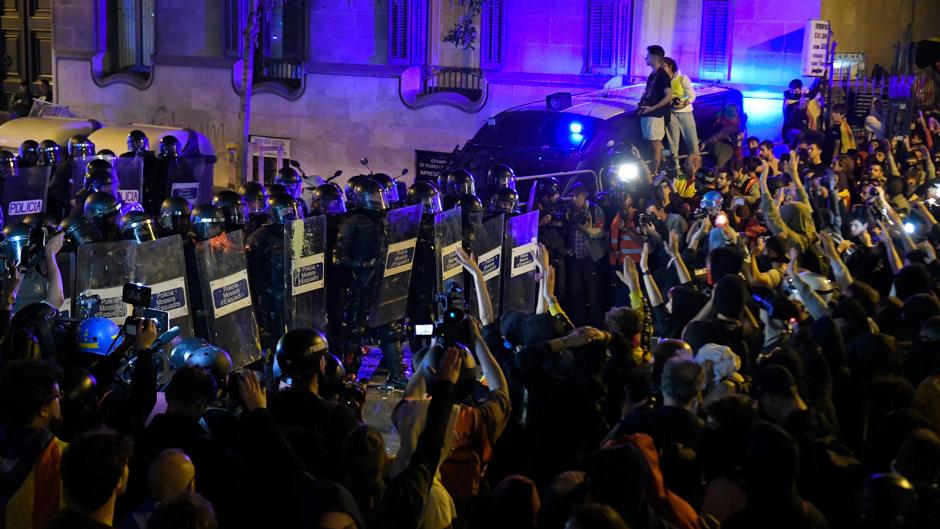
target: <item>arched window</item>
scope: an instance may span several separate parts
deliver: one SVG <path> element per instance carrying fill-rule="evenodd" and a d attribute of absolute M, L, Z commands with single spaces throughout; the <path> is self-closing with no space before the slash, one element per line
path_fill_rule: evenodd
<path fill-rule="evenodd" d="M 151 75 L 152 65 L 152 56 L 154 52 L 154 14 L 155 0 L 107 0 L 107 50 L 105 62 L 106 74 L 127 73 L 146 78 Z"/>

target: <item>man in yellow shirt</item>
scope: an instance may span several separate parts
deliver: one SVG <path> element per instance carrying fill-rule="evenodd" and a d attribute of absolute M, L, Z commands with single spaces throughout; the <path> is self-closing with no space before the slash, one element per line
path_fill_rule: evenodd
<path fill-rule="evenodd" d="M 666 56 L 663 60 L 663 70 L 669 77 L 671 81 L 672 101 L 670 107 L 671 113 L 666 132 L 669 148 L 674 156 L 678 157 L 680 134 L 684 141 L 689 155 L 699 154 L 698 139 L 692 105 L 695 99 L 694 87 L 688 77 L 679 72 L 676 60 Z"/>

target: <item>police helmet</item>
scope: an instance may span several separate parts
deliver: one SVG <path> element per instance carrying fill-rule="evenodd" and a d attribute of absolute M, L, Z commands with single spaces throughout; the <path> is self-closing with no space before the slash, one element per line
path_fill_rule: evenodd
<path fill-rule="evenodd" d="M 320 372 L 320 359 L 329 354 L 329 344 L 325 334 L 313 329 L 295 329 L 287 332 L 279 340 L 276 347 L 276 359 L 282 373 L 287 376 L 295 378 Z"/>
<path fill-rule="evenodd" d="M 59 225 L 59 230 L 64 233 L 64 241 L 63 248 L 67 251 L 75 252 L 83 244 L 98 242 L 102 238 L 94 224 L 90 219 L 81 215 L 73 215 L 63 220 Z"/>
<path fill-rule="evenodd" d="M 102 356 L 108 355 L 119 347 L 123 340 L 123 336 L 118 325 L 108 318 L 94 317 L 87 318 L 80 323 L 77 334 L 79 352 Z"/>
<path fill-rule="evenodd" d="M 2 248 L 4 257 L 7 261 L 19 266 L 22 260 L 24 250 L 28 244 L 30 230 L 28 226 L 22 222 L 18 222 L 3 227 L 3 241 L 0 245 Z"/>
<path fill-rule="evenodd" d="M 369 178 L 369 175 L 360 174 L 359 175 L 355 175 L 349 178 L 346 184 L 345 191 L 347 199 L 347 203 L 355 204 L 355 199 L 354 190 L 355 186 L 364 180 Z"/>
<path fill-rule="evenodd" d="M 498 189 L 499 188 L 510 188 L 514 190 L 516 189 L 515 174 L 512 168 L 506 164 L 498 163 L 491 167 L 487 174 L 487 181 Z"/>
<path fill-rule="evenodd" d="M 33 140 L 26 140 L 19 146 L 19 154 L 20 164 L 25 167 L 28 167 L 37 165 L 39 160 L 39 143 Z"/>
<path fill-rule="evenodd" d="M 123 240 L 132 240 L 139 243 L 152 241 L 157 239 L 153 221 L 145 212 L 133 211 L 123 215 L 119 221 L 119 229 Z"/>
<path fill-rule="evenodd" d="M 111 162 L 107 159 L 103 158 L 96 158 L 89 160 L 86 164 L 86 174 L 95 169 L 101 169 L 112 170 L 113 166 Z"/>
<path fill-rule="evenodd" d="M 294 220 L 302 219 L 303 215 L 298 202 L 294 197 L 286 193 L 276 193 L 269 196 L 267 202 L 267 210 L 273 221 L 278 224 L 285 224 Z"/>
<path fill-rule="evenodd" d="M 835 295 L 836 291 L 831 280 L 825 276 L 811 271 L 803 271 L 799 273 L 800 279 L 819 295 L 828 304 Z M 789 297 L 792 300 L 802 302 L 805 306 L 806 302 L 802 298 L 799 292 L 795 287 L 791 287 Z"/>
<path fill-rule="evenodd" d="M 181 197 L 176 196 L 165 199 L 161 205 L 157 221 L 158 230 L 161 236 L 176 234 L 185 236 L 190 231 L 190 217 L 192 209 L 188 201 Z"/>
<path fill-rule="evenodd" d="M 44 166 L 56 165 L 60 163 L 61 159 L 60 147 L 55 141 L 49 139 L 42 141 L 39 145 L 39 159 L 38 164 Z"/>
<path fill-rule="evenodd" d="M 97 155 L 100 156 L 105 156 L 113 158 L 117 157 L 116 153 L 113 151 L 109 149 L 103 149 L 99 151 L 97 151 Z"/>
<path fill-rule="evenodd" d="M 559 195 L 561 191 L 561 186 L 559 181 L 553 177 L 549 177 L 538 180 L 536 191 L 537 198 L 549 198 L 556 195 Z"/>
<path fill-rule="evenodd" d="M 458 196 L 466 194 L 474 195 L 476 194 L 474 177 L 469 171 L 461 169 L 459 170 L 453 170 L 448 172 L 446 178 L 446 194 L 450 196 Z"/>
<path fill-rule="evenodd" d="M 234 191 L 230 190 L 222 190 L 215 194 L 212 200 L 212 204 L 221 210 L 226 220 L 226 231 L 232 231 L 243 228 L 247 222 L 248 209 L 241 195 Z"/>
<path fill-rule="evenodd" d="M 458 199 L 456 205 L 461 208 L 462 219 L 463 225 L 478 224 L 482 222 L 484 211 L 483 203 L 477 196 L 473 195 L 465 194 Z"/>
<path fill-rule="evenodd" d="M 422 204 L 422 210 L 423 214 L 428 215 L 439 213 L 442 211 L 441 199 L 438 189 L 432 183 L 424 181 L 416 182 L 409 188 L 406 199 L 406 203 L 410 205 L 417 204 Z"/>
<path fill-rule="evenodd" d="M 918 514 L 918 494 L 913 484 L 901 475 L 892 473 L 875 473 L 866 479 L 858 496 L 856 508 L 856 527 L 863 529 L 901 529 L 919 527 L 920 518 Z M 927 502 L 920 504 L 926 506 Z"/>
<path fill-rule="evenodd" d="M 495 213 L 512 213 L 515 211 L 518 204 L 518 193 L 513 189 L 508 187 L 504 187 L 497 190 L 490 198 L 489 211 Z"/>
<path fill-rule="evenodd" d="M 370 178 L 365 178 L 358 182 L 353 189 L 353 204 L 355 208 L 378 211 L 384 211 L 389 209 L 387 198 L 383 186 L 375 180 Z"/>
<path fill-rule="evenodd" d="M 7 150 L 0 150 L 0 175 L 6 178 L 9 178 L 15 175 L 18 167 L 18 162 L 16 156 L 11 152 Z"/>
<path fill-rule="evenodd" d="M 178 139 L 172 135 L 165 135 L 161 140 L 159 146 L 161 158 L 170 159 L 175 159 L 179 157 L 180 153 L 180 144 Z"/>
<path fill-rule="evenodd" d="M 24 216 L 22 220 L 23 224 L 30 228 L 39 226 L 43 226 L 55 232 L 58 224 L 54 215 L 51 213 L 45 212 L 47 213 L 35 213 Z"/>
<path fill-rule="evenodd" d="M 242 197 L 248 209 L 248 213 L 256 213 L 264 211 L 267 199 L 263 185 L 256 182 L 247 182 L 238 187 L 238 192 Z"/>
<path fill-rule="evenodd" d="M 265 187 L 266 201 L 271 195 L 279 194 L 290 194 L 286 186 L 282 184 L 270 184 Z"/>
<path fill-rule="evenodd" d="M 303 180 L 299 172 L 292 167 L 283 167 L 276 172 L 274 183 L 284 186 L 287 192 L 293 197 L 297 198 L 301 195 L 303 186 Z"/>
<path fill-rule="evenodd" d="M 201 348 L 210 345 L 208 341 L 202 338 L 196 337 L 189 337 L 181 340 L 174 346 L 170 354 L 169 361 L 170 366 L 174 371 L 186 365 L 186 359 L 195 351 Z"/>
<path fill-rule="evenodd" d="M 395 181 L 388 175 L 384 173 L 375 173 L 370 177 L 380 183 L 384 189 L 387 201 L 390 205 L 398 203 L 401 199 L 398 195 L 398 187 Z"/>
<path fill-rule="evenodd" d="M 87 192 L 104 192 L 113 193 L 114 183 L 112 169 L 98 168 L 90 169 L 86 171 L 83 187 Z"/>
<path fill-rule="evenodd" d="M 86 198 L 84 203 L 83 210 L 84 215 L 93 220 L 98 220 L 115 215 L 120 212 L 121 205 L 111 193 L 103 192 L 91 192 Z"/>
<path fill-rule="evenodd" d="M 185 365 L 191 367 L 198 367 L 209 371 L 215 379 L 219 389 L 225 388 L 228 376 L 233 370 L 233 363 L 229 354 L 224 350 L 214 345 L 209 344 L 194 350 L 185 358 Z"/>
<path fill-rule="evenodd" d="M 83 135 L 73 135 L 68 141 L 68 150 L 70 157 L 75 158 L 89 156 L 93 156 L 95 153 L 95 144 L 89 140 L 87 136 Z"/>
<path fill-rule="evenodd" d="M 225 225 L 225 217 L 222 211 L 218 208 L 210 204 L 202 204 L 192 208 L 190 216 L 190 223 L 198 241 L 211 239 L 223 233 Z"/>
<path fill-rule="evenodd" d="M 77 366 L 63 366 L 63 376 L 60 386 L 62 397 L 63 414 L 67 416 L 73 410 L 80 414 L 86 405 L 89 409 L 94 409 L 98 401 L 96 392 L 97 380 L 88 370 Z"/>
<path fill-rule="evenodd" d="M 150 149 L 149 140 L 144 132 L 135 129 L 128 134 L 127 141 L 127 147 L 129 152 L 139 153 L 147 151 Z"/>
<path fill-rule="evenodd" d="M 346 197 L 339 185 L 332 182 L 328 182 L 318 186 L 314 189 L 311 203 L 314 215 L 327 214 L 329 215 L 345 213 L 347 211 L 346 204 Z"/>

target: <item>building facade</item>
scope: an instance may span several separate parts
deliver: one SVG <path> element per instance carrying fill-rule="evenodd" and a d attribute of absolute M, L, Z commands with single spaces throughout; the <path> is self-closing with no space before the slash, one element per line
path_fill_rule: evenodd
<path fill-rule="evenodd" d="M 617 75 L 641 80 L 649 73 L 644 61 L 646 44 L 661 44 L 691 78 L 720 80 L 747 88 L 755 84 L 772 93 L 798 75 L 806 21 L 821 16 L 820 0 L 769 2 L 754 0 L 255 0 L 262 8 L 253 68 L 250 131 L 254 135 L 289 139 L 290 157 L 299 160 L 308 174 L 358 173 L 360 157 L 369 157 L 374 169 L 393 174 L 404 168 L 414 171 L 416 149 L 447 153 L 467 141 L 492 114 L 519 104 L 544 99 L 549 93 L 594 90 Z M 148 123 L 191 127 L 210 137 L 218 153 L 217 185 L 229 183 L 237 161 L 232 147 L 240 140 L 239 112 L 245 27 L 249 0 L 56 0 L 51 8 L 53 50 L 50 75 L 54 80 L 56 100 L 77 114 L 109 124 Z"/>

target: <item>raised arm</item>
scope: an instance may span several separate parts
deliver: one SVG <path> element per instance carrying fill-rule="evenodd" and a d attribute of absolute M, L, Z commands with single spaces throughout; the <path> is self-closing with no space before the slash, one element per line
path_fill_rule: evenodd
<path fill-rule="evenodd" d="M 836 248 L 835 243 L 830 233 L 823 231 L 819 233 L 819 248 L 822 254 L 829 262 L 836 280 L 840 288 L 846 288 L 855 281 L 850 271 L 843 261 Z"/>
<path fill-rule="evenodd" d="M 60 309 L 65 300 L 63 283 L 60 271 L 56 257 L 63 245 L 64 239 L 64 233 L 60 232 L 52 236 L 46 244 L 45 253 L 45 259 L 48 276 L 48 287 L 45 302 L 54 308 Z"/>
<path fill-rule="evenodd" d="M 649 268 L 648 263 L 648 259 L 650 251 L 650 243 L 646 242 L 643 246 L 640 261 L 640 266 L 647 295 L 651 306 L 656 307 L 663 303 L 663 299 L 661 293 Z"/>
<path fill-rule="evenodd" d="M 671 259 L 674 264 L 679 283 L 680 285 L 689 283 L 692 278 L 690 273 L 682 257 L 679 241 L 679 234 L 674 231 L 670 231 L 668 245 L 665 246 L 667 254 Z"/>
<path fill-rule="evenodd" d="M 491 298 L 489 294 L 483 274 L 476 261 L 461 248 L 457 248 L 457 259 L 466 271 L 470 273 L 473 278 L 477 298 L 477 302 L 481 322 L 484 326 L 495 322 L 495 316 Z"/>
<path fill-rule="evenodd" d="M 808 193 L 806 191 L 798 171 L 798 158 L 795 150 L 791 150 L 790 154 L 791 158 L 791 163 L 789 164 L 791 177 L 796 191 L 798 201 L 808 204 L 811 204 Z"/>
<path fill-rule="evenodd" d="M 903 262 L 896 249 L 889 230 L 885 225 L 883 221 L 878 221 L 878 224 L 881 231 L 879 238 L 886 250 L 886 256 L 893 272 L 895 274 L 903 268 Z"/>

